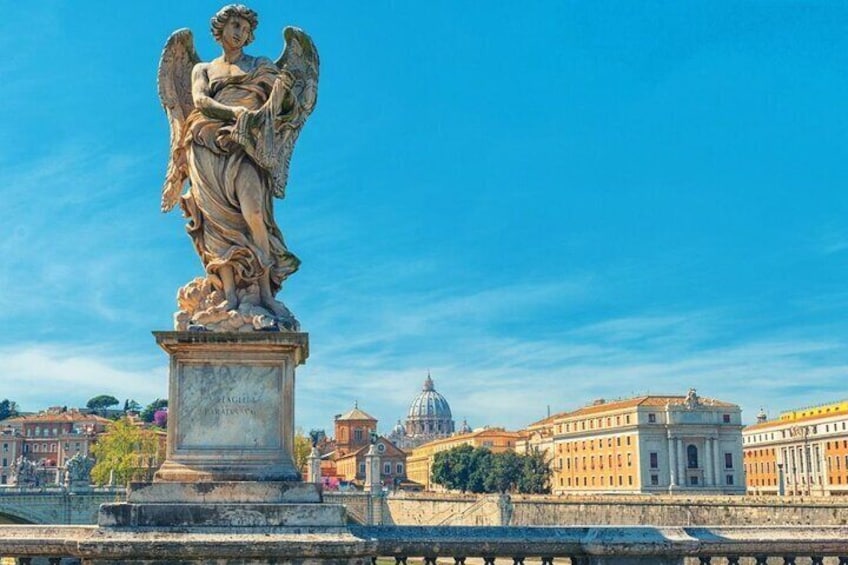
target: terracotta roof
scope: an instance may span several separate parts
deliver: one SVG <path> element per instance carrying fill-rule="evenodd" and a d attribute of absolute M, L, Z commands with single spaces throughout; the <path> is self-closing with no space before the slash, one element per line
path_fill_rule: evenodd
<path fill-rule="evenodd" d="M 648 395 L 626 399 L 601 402 L 580 408 L 574 411 L 564 413 L 557 415 L 557 419 L 611 412 L 640 406 L 657 407 L 664 407 L 667 405 L 684 405 L 687 398 L 686 396 L 657 396 Z M 739 408 L 734 404 L 710 398 L 698 397 L 698 401 L 701 405 L 708 406 L 718 407 Z"/>
<path fill-rule="evenodd" d="M 92 414 L 84 414 L 76 410 L 71 410 L 64 412 L 43 412 L 38 414 L 7 419 L 4 423 L 24 424 L 25 423 L 40 423 L 38 422 L 51 423 L 82 422 L 95 422 L 105 424 L 111 423 L 111 420 Z"/>
<path fill-rule="evenodd" d="M 377 418 L 359 409 L 359 407 L 357 407 L 350 411 L 351 412 L 346 412 L 337 418 L 337 420 L 372 420 L 376 422 Z"/>
<path fill-rule="evenodd" d="M 801 416 L 790 419 L 780 419 L 770 420 L 765 422 L 757 423 L 747 426 L 743 429 L 743 433 L 757 430 L 783 427 L 790 428 L 796 425 L 800 422 L 808 422 L 827 419 L 835 416 L 844 415 L 848 412 L 843 410 L 822 414 L 812 414 L 805 416 Z"/>

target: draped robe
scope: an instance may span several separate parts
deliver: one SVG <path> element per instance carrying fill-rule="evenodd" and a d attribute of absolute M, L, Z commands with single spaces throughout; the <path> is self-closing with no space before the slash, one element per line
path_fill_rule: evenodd
<path fill-rule="evenodd" d="M 272 292 L 276 293 L 286 278 L 298 269 L 300 261 L 287 249 L 273 214 L 273 180 L 271 172 L 257 163 L 245 150 L 244 146 L 234 141 L 245 127 L 206 116 L 196 107 L 187 118 L 184 131 L 183 148 L 186 152 L 191 187 L 180 203 L 189 222 L 186 227 L 210 280 L 219 288 L 223 287 L 218 272 L 224 266 L 233 267 L 236 289 L 243 289 L 255 282 L 267 271 L 269 275 Z M 256 67 L 246 74 L 210 81 L 209 97 L 227 106 L 243 106 L 250 110 L 264 110 L 257 115 L 242 117 L 262 124 L 269 135 L 268 143 L 273 143 L 273 129 L 286 118 L 285 103 L 273 108 L 263 107 L 275 90 L 275 81 L 280 72 L 274 65 L 257 59 Z M 238 192 L 252 195 L 260 203 L 269 241 L 269 253 L 264 253 L 255 243 L 239 203 Z M 273 102 L 284 98 L 275 94 Z"/>

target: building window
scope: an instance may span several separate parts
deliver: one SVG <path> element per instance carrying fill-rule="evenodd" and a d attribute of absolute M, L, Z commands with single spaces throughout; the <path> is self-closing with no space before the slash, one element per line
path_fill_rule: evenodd
<path fill-rule="evenodd" d="M 632 465 L 632 455 L 631 453 L 627 453 L 627 465 L 630 466 Z"/>
<path fill-rule="evenodd" d="M 361 429 L 356 429 L 354 432 L 354 440 L 357 442 L 361 442 L 363 438 L 363 430 Z"/>
<path fill-rule="evenodd" d="M 8 443 L 4 443 L 3 446 L 3 452 L 8 452 Z"/>
<path fill-rule="evenodd" d="M 725 468 L 728 469 L 732 469 L 733 467 L 733 458 L 732 453 L 725 453 Z"/>
<path fill-rule="evenodd" d="M 653 469 L 657 469 L 658 467 L 658 453 L 656 452 L 650 452 L 649 456 L 650 464 L 650 468 Z"/>
<path fill-rule="evenodd" d="M 359 463 L 359 474 L 361 475 L 365 475 L 366 473 L 366 466 L 364 462 L 363 463 Z"/>
<path fill-rule="evenodd" d="M 690 486 L 697 486 L 698 484 L 698 477 L 693 475 L 689 477 L 689 482 Z"/>
<path fill-rule="evenodd" d="M 656 414 L 654 413 L 649 413 L 648 416 L 648 422 L 651 423 L 656 423 L 657 419 L 656 418 Z"/>
<path fill-rule="evenodd" d="M 650 477 L 651 485 L 654 486 L 658 486 L 659 484 L 659 476 L 656 474 L 652 474 Z"/>
<path fill-rule="evenodd" d="M 2 461 L 2 466 L 4 467 L 8 467 L 7 458 L 3 458 Z"/>
<path fill-rule="evenodd" d="M 398 475 L 402 475 L 404 471 L 404 468 L 403 463 L 397 463 L 396 466 L 396 474 Z"/>
<path fill-rule="evenodd" d="M 726 476 L 726 485 L 730 486 L 734 485 L 734 476 L 730 474 L 729 474 L 727 475 Z"/>
<path fill-rule="evenodd" d="M 388 463 L 384 463 L 383 470 L 383 474 L 387 475 L 391 474 L 391 463 L 387 462 Z"/>
<path fill-rule="evenodd" d="M 723 423 L 730 423 L 731 421 L 731 419 L 730 414 L 723 414 L 722 419 Z"/>
<path fill-rule="evenodd" d="M 690 446 L 686 448 L 686 466 L 692 469 L 698 469 L 698 448 L 691 444 L 688 445 Z"/>

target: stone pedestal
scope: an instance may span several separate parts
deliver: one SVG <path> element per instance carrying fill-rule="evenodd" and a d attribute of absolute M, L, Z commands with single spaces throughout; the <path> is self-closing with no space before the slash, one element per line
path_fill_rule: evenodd
<path fill-rule="evenodd" d="M 157 342 L 170 356 L 168 437 L 166 460 L 154 478 L 154 482 L 241 481 L 298 481 L 301 477 L 293 461 L 295 368 L 308 358 L 308 334 L 283 332 L 221 333 L 205 332 L 154 332 Z"/>

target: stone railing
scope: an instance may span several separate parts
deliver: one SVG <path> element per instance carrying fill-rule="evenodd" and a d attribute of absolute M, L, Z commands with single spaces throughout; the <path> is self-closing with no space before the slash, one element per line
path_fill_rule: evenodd
<path fill-rule="evenodd" d="M 59 558 L 76 558 L 85 563 L 175 563 L 225 561 L 230 562 L 275 563 L 304 561 L 361 564 L 370 563 L 371 558 L 384 557 L 403 565 L 410 559 L 420 559 L 427 565 L 435 565 L 437 559 L 462 565 L 467 558 L 482 558 L 485 564 L 503 563 L 523 564 L 525 560 L 537 559 L 544 565 L 555 563 L 589 565 L 664 565 L 690 563 L 825 564 L 848 565 L 848 527 L 693 527 L 667 528 L 645 527 L 431 527 L 355 526 L 320 532 L 294 528 L 259 529 L 243 528 L 214 529 L 200 533 L 138 531 L 80 526 L 1 526 L 0 531 L 0 557 L 14 557 L 21 563 L 29 563 L 33 557 L 47 558 L 51 563 L 59 563 Z"/>

